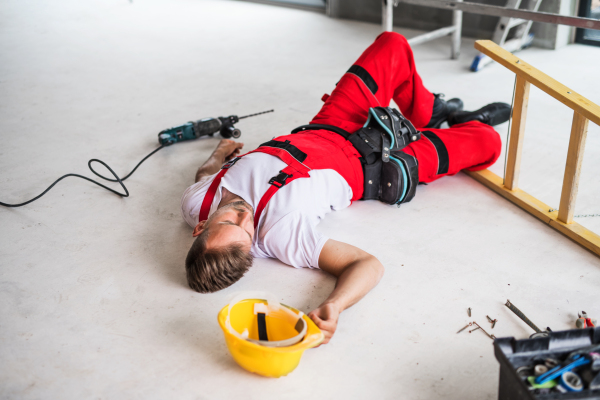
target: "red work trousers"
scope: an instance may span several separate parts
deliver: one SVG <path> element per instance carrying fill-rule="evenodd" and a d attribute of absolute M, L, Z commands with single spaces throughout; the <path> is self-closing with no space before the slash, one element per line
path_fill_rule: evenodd
<path fill-rule="evenodd" d="M 367 79 L 367 83 L 356 74 L 351 72 L 344 75 L 331 95 L 324 97 L 325 103 L 310 124 L 328 124 L 353 132 L 361 128 L 367 120 L 369 108 L 379 106 L 388 107 L 392 98 L 404 116 L 410 120 L 417 129 L 432 133 L 423 135 L 421 139 L 405 147 L 403 151 L 416 157 L 419 163 L 419 182 L 430 182 L 446 175 L 453 175 L 463 169 L 474 170 L 484 169 L 492 165 L 500 155 L 501 143 L 499 135 L 491 126 L 475 121 L 455 125 L 448 129 L 430 129 L 425 127 L 431 119 L 434 100 L 434 95 L 424 87 L 421 79 L 417 72 L 411 48 L 404 36 L 391 32 L 386 32 L 381 34 L 354 64 L 366 70 L 374 82 Z M 438 154 L 444 152 L 444 146 L 447 154 Z"/>

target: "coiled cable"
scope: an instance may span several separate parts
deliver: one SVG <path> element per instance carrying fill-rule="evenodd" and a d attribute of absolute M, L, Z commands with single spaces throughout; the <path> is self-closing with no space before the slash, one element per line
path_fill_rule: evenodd
<path fill-rule="evenodd" d="M 129 192 L 123 182 L 130 177 L 145 160 L 160 150 L 165 147 L 165 145 L 161 145 L 143 158 L 125 177 L 121 178 L 104 162 L 98 159 L 90 159 L 88 162 L 88 167 L 95 175 L 104 180 L 112 182 L 118 182 L 123 189 L 124 193 L 119 192 L 106 186 L 99 182 L 79 174 L 66 174 L 62 176 L 55 181 L 39 195 L 25 202 L 17 204 L 12 204 L 0 202 L 0 206 L 11 207 L 20 207 L 28 204 L 40 198 L 53 188 L 60 181 L 68 177 L 77 177 L 86 180 L 95 184 L 121 197 L 129 197 Z M 92 163 L 96 162 L 102 164 L 113 175 L 115 179 L 104 176 L 94 170 Z"/>

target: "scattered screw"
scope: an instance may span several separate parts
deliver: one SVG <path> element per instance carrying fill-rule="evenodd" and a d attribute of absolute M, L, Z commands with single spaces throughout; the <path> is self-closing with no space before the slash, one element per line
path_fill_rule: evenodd
<path fill-rule="evenodd" d="M 472 323 L 467 324 L 465 327 L 464 327 L 460 329 L 457 333 L 457 334 L 463 331 L 470 326 L 472 326 Z"/>
<path fill-rule="evenodd" d="M 477 325 L 487 336 L 493 340 L 497 338 L 493 335 L 488 334 L 483 328 L 481 328 L 474 320 L 473 324 Z"/>
<path fill-rule="evenodd" d="M 497 319 L 491 319 L 487 314 L 486 316 L 487 318 L 490 323 L 492 324 L 491 329 L 493 329 L 494 328 L 497 321 Z"/>
<path fill-rule="evenodd" d="M 468 316 L 471 317 L 471 308 L 469 307 L 467 311 L 468 312 Z"/>
<path fill-rule="evenodd" d="M 469 330 L 469 334 L 470 333 L 476 330 L 481 329 L 479 326 L 478 328 L 472 329 L 474 330 Z"/>

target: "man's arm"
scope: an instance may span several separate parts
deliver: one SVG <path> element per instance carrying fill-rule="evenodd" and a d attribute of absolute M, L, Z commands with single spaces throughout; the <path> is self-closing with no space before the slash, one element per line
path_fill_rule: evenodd
<path fill-rule="evenodd" d="M 224 163 L 234 158 L 240 153 L 240 150 L 244 144 L 230 139 L 222 139 L 207 161 L 196 171 L 195 182 L 197 182 L 203 177 L 212 175 L 218 172 Z"/>
<path fill-rule="evenodd" d="M 308 315 L 326 335 L 323 344 L 328 343 L 336 330 L 339 314 L 363 298 L 372 288 L 376 286 L 383 275 L 384 268 L 377 258 L 354 246 L 329 239 L 325 244 L 319 256 L 319 268 L 336 276 L 337 280 L 335 288 L 328 298 L 316 309 Z"/>

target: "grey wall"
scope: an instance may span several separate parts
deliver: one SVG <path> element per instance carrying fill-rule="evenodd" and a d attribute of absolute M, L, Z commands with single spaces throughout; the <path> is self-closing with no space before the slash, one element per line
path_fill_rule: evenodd
<path fill-rule="evenodd" d="M 545 48 L 555 49 L 566 45 L 573 42 L 572 36 L 574 32 L 574 28 L 568 26 L 537 23 L 534 23 L 531 30 L 536 34 L 532 45 Z M 551 13 L 575 16 L 577 15 L 577 9 L 578 1 L 574 0 L 544 0 L 541 5 L 539 11 Z"/>
<path fill-rule="evenodd" d="M 452 11 L 443 10 L 400 3 L 394 10 L 394 26 L 430 31 L 452 24 Z M 381 23 L 381 2 L 377 0 L 328 0 L 328 9 L 330 17 Z M 571 29 L 568 27 L 537 23 L 533 24 L 532 31 L 537 35 L 533 45 L 548 48 L 556 48 L 569 43 Z M 481 39 L 491 39 L 499 17 L 463 13 L 463 36 Z M 540 11 L 573 15 L 576 0 L 543 0 Z M 505 6 L 507 0 L 467 0 L 471 2 L 501 6 Z"/>

